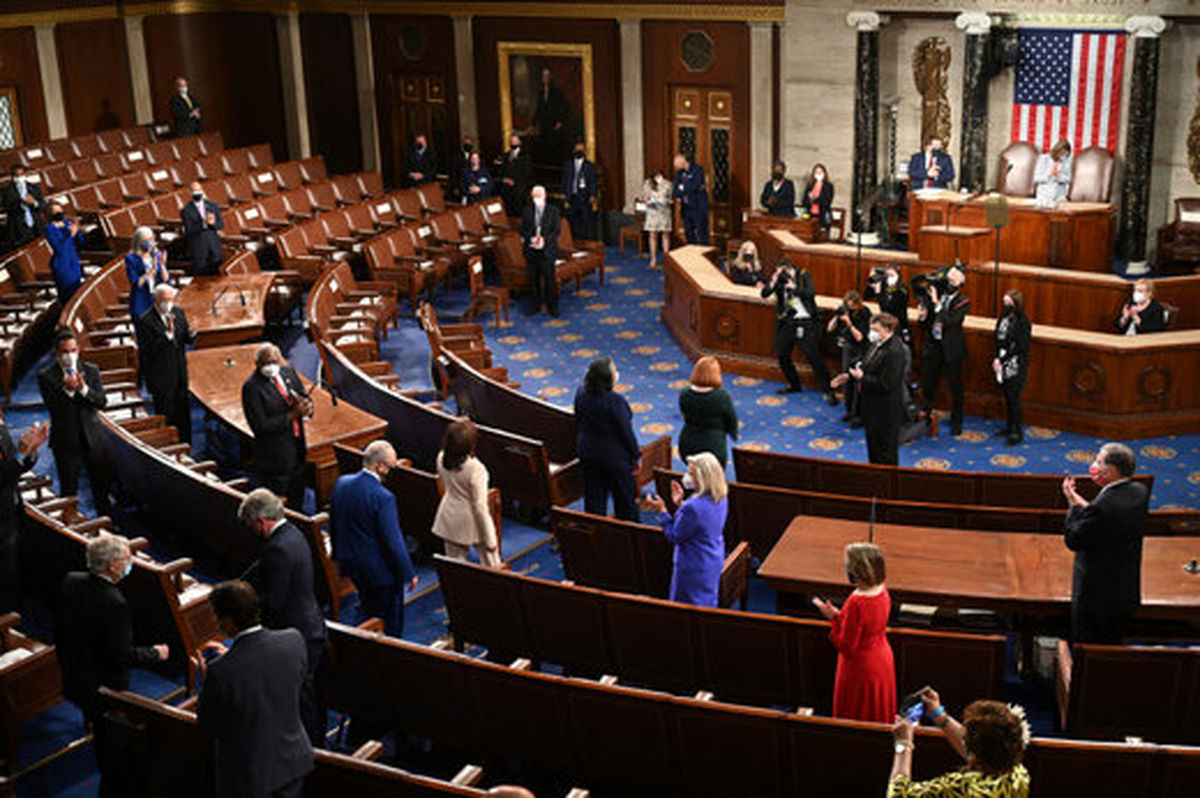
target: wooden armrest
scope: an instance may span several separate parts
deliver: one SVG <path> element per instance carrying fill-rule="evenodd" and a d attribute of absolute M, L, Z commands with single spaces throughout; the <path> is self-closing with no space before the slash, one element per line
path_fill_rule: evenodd
<path fill-rule="evenodd" d="M 0 635 L 6 634 L 20 623 L 21 617 L 19 612 L 11 611 L 0 616 Z"/>
<path fill-rule="evenodd" d="M 742 609 L 746 608 L 750 574 L 751 568 L 749 544 L 745 541 L 740 541 L 725 559 L 719 582 L 720 606 L 725 607 L 731 607 L 735 601 L 739 602 Z"/>
<path fill-rule="evenodd" d="M 483 776 L 483 770 L 480 766 L 468 764 L 463 767 L 451 780 L 452 784 L 469 787 L 473 786 L 480 782 Z"/>
<path fill-rule="evenodd" d="M 357 626 L 356 628 L 366 632 L 383 634 L 383 623 L 382 619 L 376 618 L 368 618 Z"/>
<path fill-rule="evenodd" d="M 166 446 L 160 447 L 159 451 L 164 454 L 173 457 L 182 454 L 189 454 L 191 447 L 189 443 L 183 442 L 172 444 Z"/>
<path fill-rule="evenodd" d="M 331 254 L 339 251 L 338 247 L 326 244 L 313 244 L 308 246 L 310 251 L 325 254 Z"/>
<path fill-rule="evenodd" d="M 355 759 L 367 761 L 375 761 L 383 754 L 384 747 L 381 742 L 373 740 L 368 740 L 352 753 L 351 757 Z"/>
<path fill-rule="evenodd" d="M 203 474 L 213 472 L 215 472 L 218 466 L 217 462 L 214 460 L 207 460 L 192 464 L 190 467 L 193 471 Z"/>
<path fill-rule="evenodd" d="M 250 486 L 250 480 L 246 477 L 242 477 L 226 481 L 224 484 L 231 489 L 239 491 L 243 491 Z"/>
<path fill-rule="evenodd" d="M 70 526 L 71 530 L 80 533 L 90 535 L 94 532 L 108 530 L 113 526 L 111 518 L 107 516 L 102 516 L 96 518 L 76 523 Z"/>

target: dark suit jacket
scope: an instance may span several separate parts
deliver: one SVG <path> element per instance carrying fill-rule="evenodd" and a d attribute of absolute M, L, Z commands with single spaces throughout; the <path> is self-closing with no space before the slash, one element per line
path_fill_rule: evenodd
<path fill-rule="evenodd" d="M 88 389 L 86 396 L 76 392 L 73 397 L 67 394 L 62 383 L 64 373 L 58 361 L 54 360 L 39 372 L 37 378 L 40 391 L 51 418 L 51 425 L 49 443 L 53 451 L 81 452 L 84 447 L 97 451 L 103 449 L 103 439 L 97 412 L 106 406 L 107 399 L 98 368 L 92 364 L 79 361 L 78 367 Z"/>
<path fill-rule="evenodd" d="M 884 428 L 891 426 L 899 427 L 903 416 L 904 391 L 903 387 L 906 359 L 903 342 L 898 334 L 894 333 L 886 341 L 868 351 L 862 362 L 863 375 L 860 384 L 860 410 L 865 423 Z"/>
<path fill-rule="evenodd" d="M 480 169 L 476 171 L 466 168 L 460 171 L 459 185 L 462 196 L 469 203 L 477 202 L 492 196 L 496 188 L 492 180 L 489 170 L 481 165 Z M 471 194 L 468 189 L 473 186 L 478 186 L 481 190 L 476 194 Z"/>
<path fill-rule="evenodd" d="M 206 214 L 211 213 L 215 216 L 212 226 L 200 214 L 192 200 L 181 206 L 180 215 L 183 229 L 184 243 L 190 261 L 197 267 L 201 265 L 208 247 L 214 246 L 219 254 L 221 243 L 218 233 L 224 226 L 219 205 L 206 197 L 203 201 Z"/>
<path fill-rule="evenodd" d="M 22 201 L 16 184 L 11 182 L 3 188 L 2 201 L 7 220 L 6 241 L 13 245 L 22 240 L 28 240 L 42 234 L 44 227 L 41 215 L 46 205 L 40 185 L 26 182 L 26 193 L 34 198 L 35 205 L 30 207 Z M 30 209 L 34 224 L 33 237 L 25 232 L 23 210 L 26 206 Z"/>
<path fill-rule="evenodd" d="M 1144 530 L 1148 509 L 1149 493 L 1142 483 L 1126 481 L 1105 487 L 1086 507 L 1069 510 L 1064 525 L 1065 545 L 1075 553 L 1072 596 L 1073 612 L 1091 620 L 1098 616 L 1127 619 L 1140 602 L 1140 576 Z M 1091 625 L 1085 621 L 1083 637 L 1088 637 Z"/>
<path fill-rule="evenodd" d="M 1139 312 L 1140 324 L 1137 329 L 1138 334 L 1161 332 L 1166 330 L 1166 318 L 1163 305 L 1153 298 L 1144 310 Z M 1121 333 L 1125 333 L 1132 321 L 1123 319 L 1119 314 L 1114 323 L 1115 328 Z"/>
<path fill-rule="evenodd" d="M 62 671 L 64 695 L 82 709 L 89 720 L 94 720 L 99 706 L 98 688 L 104 686 L 116 690 L 129 689 L 129 668 L 157 662 L 158 658 L 153 648 L 134 646 L 131 613 L 125 597 L 117 586 L 102 577 L 87 572 L 72 572 L 65 577 L 60 592 L 55 642 Z"/>
<path fill-rule="evenodd" d="M 597 194 L 597 182 L 594 164 L 585 158 L 579 170 L 579 178 L 575 179 L 575 163 L 573 159 L 569 159 L 562 165 L 562 194 L 572 203 L 589 203 Z"/>
<path fill-rule="evenodd" d="M 938 310 L 923 299 L 922 303 L 926 306 L 927 314 L 922 325 L 925 331 L 924 348 L 928 350 L 935 346 L 941 345 L 944 357 L 950 360 L 960 360 L 966 355 L 965 337 L 963 329 L 963 322 L 970 309 L 970 300 L 960 288 L 949 300 L 941 303 L 942 307 Z M 934 324 L 941 324 L 941 341 L 936 341 L 933 335 Z"/>
<path fill-rule="evenodd" d="M 294 628 L 300 632 L 306 641 L 324 640 L 326 636 L 325 622 L 316 598 L 315 587 L 313 554 L 305 535 L 290 522 L 285 521 L 273 531 L 266 541 L 259 559 L 245 574 L 245 579 L 253 584 L 259 594 L 263 625 L 272 629 Z"/>
<path fill-rule="evenodd" d="M 365 471 L 339 477 L 334 489 L 330 509 L 333 555 L 342 572 L 359 585 L 386 587 L 403 585 L 411 580 L 415 573 L 403 540 L 397 515 L 396 496 L 375 477 Z"/>
<path fill-rule="evenodd" d="M 822 182 L 822 187 L 816 202 L 818 212 L 812 213 L 812 203 L 809 196 L 815 185 L 811 180 L 805 187 L 802 195 L 799 200 L 799 204 L 808 212 L 816 218 L 821 226 L 830 227 L 832 220 L 831 207 L 835 192 L 833 184 L 827 179 Z"/>
<path fill-rule="evenodd" d="M 521 232 L 523 243 L 523 251 L 526 259 L 540 255 L 550 259 L 551 264 L 555 262 L 558 256 L 558 240 L 561 229 L 561 213 L 555 205 L 547 202 L 543 210 L 540 227 L 538 226 L 535 206 L 531 203 L 524 208 L 522 219 Z M 539 233 L 543 237 L 544 243 L 543 248 L 540 252 L 531 248 L 531 240 Z"/>
<path fill-rule="evenodd" d="M 595 463 L 613 470 L 630 468 L 640 457 L 640 449 L 632 427 L 632 412 L 627 401 L 616 391 L 608 391 L 598 394 L 589 393 L 582 385 L 577 391 L 574 400 L 574 409 L 577 425 L 577 450 L 581 461 Z"/>
<path fill-rule="evenodd" d="M 1025 314 L 1016 315 L 1015 311 L 997 320 L 994 336 L 996 348 L 996 357 L 1001 360 L 1006 380 L 1010 379 L 1009 374 L 1013 374 L 1013 379 L 1024 380 L 1028 370 L 1031 341 L 1031 323 Z M 1007 317 L 1008 323 L 1003 325 L 1003 336 L 1002 333 L 1002 323 Z"/>
<path fill-rule="evenodd" d="M 939 169 L 939 175 L 932 179 L 932 188 L 944 188 L 954 180 L 955 174 L 953 161 L 950 155 L 943 151 L 935 157 L 935 163 Z M 925 150 L 914 154 L 910 160 L 909 171 L 910 184 L 914 190 L 923 188 L 928 177 L 925 166 L 926 158 Z"/>
<path fill-rule="evenodd" d="M 189 106 L 178 92 L 173 92 L 169 102 L 169 109 L 172 117 L 174 134 L 177 137 L 196 135 L 202 132 L 202 124 L 201 119 L 191 117 L 190 114 L 193 108 L 200 108 L 200 103 L 194 94 L 188 93 L 193 106 Z"/>
<path fill-rule="evenodd" d="M 806 328 L 815 327 L 819 319 L 815 298 L 815 288 L 811 273 L 806 269 L 795 269 L 795 282 L 789 287 L 783 277 L 773 283 L 769 281 L 765 283 L 760 293 L 763 298 L 774 297 L 776 318 L 777 325 L 799 325 L 801 322 L 791 303 L 792 298 L 798 298 L 808 314 L 808 318 L 802 322 Z"/>
<path fill-rule="evenodd" d="M 186 390 L 188 382 L 187 363 L 187 346 L 194 342 L 195 337 L 190 330 L 186 317 L 182 309 L 176 306 L 171 311 L 174 322 L 174 333 L 172 338 L 168 338 L 165 323 L 157 308 L 152 306 L 138 321 L 137 335 L 140 363 L 149 391 L 155 395 L 164 394 L 181 388 Z"/>
<path fill-rule="evenodd" d="M 419 151 L 415 146 L 411 146 L 406 155 L 404 178 L 405 185 L 417 185 L 431 182 L 437 179 L 437 156 L 431 145 L 427 146 L 423 151 Z M 419 172 L 424 176 L 418 181 L 414 181 L 409 175 L 414 172 Z"/>
<path fill-rule="evenodd" d="M 795 211 L 795 186 L 793 181 L 785 178 L 781 183 L 778 190 L 775 189 L 773 179 L 766 181 L 760 196 L 760 206 L 771 215 L 785 217 L 794 217 Z"/>
<path fill-rule="evenodd" d="M 300 693 L 307 674 L 307 651 L 303 639 L 293 630 L 256 629 L 237 637 L 227 652 L 208 667 L 198 700 L 197 719 L 201 731 L 216 741 L 218 795 L 222 798 L 268 798 L 274 791 L 308 774 L 313 768 L 313 751 L 300 717 Z"/>
<path fill-rule="evenodd" d="M 681 212 L 685 215 L 707 215 L 709 208 L 709 203 L 703 167 L 698 163 L 692 163 L 685 169 L 676 172 L 672 197 L 681 200 Z"/>
<path fill-rule="evenodd" d="M 5 422 L 0 421 L 0 545 L 13 541 L 17 533 L 19 522 L 23 513 L 21 496 L 17 486 L 21 475 L 33 467 L 37 460 L 36 453 L 26 456 L 21 456 Z"/>
<path fill-rule="evenodd" d="M 244 384 L 242 390 L 243 412 L 255 437 L 254 445 L 257 467 L 261 473 L 272 474 L 291 473 L 298 465 L 298 452 L 306 451 L 304 423 L 300 422 L 300 436 L 299 445 L 293 440 L 293 424 L 288 415 L 290 405 L 278 391 L 273 380 L 268 380 L 257 368 L 254 373 Z M 292 367 L 284 366 L 281 370 L 281 376 L 293 395 L 298 396 L 303 393 L 303 386 Z"/>
<path fill-rule="evenodd" d="M 514 182 L 512 186 L 499 182 L 499 190 L 506 203 L 511 204 L 515 207 L 523 205 L 528 200 L 526 196 L 532 176 L 532 165 L 527 146 L 522 146 L 514 159 L 511 149 L 502 156 L 499 168 L 500 180 L 511 178 Z"/>

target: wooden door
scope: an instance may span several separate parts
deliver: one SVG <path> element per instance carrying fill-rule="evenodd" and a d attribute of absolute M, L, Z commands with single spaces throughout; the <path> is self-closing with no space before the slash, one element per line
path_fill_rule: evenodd
<path fill-rule="evenodd" d="M 710 202 L 709 228 L 711 241 L 721 247 L 732 233 L 736 210 L 732 196 L 731 163 L 734 149 L 733 134 L 733 93 L 730 89 L 675 85 L 670 88 L 670 114 L 668 153 L 680 152 L 693 159 L 704 168 Z M 675 230 L 681 237 L 683 228 L 676 208 Z"/>
<path fill-rule="evenodd" d="M 390 93 L 393 100 L 391 111 L 391 185 L 402 186 L 406 154 L 414 136 L 422 132 L 437 155 L 439 175 L 447 175 L 454 165 L 448 160 L 450 156 L 445 77 L 438 73 L 414 73 L 394 72 L 389 75 Z"/>

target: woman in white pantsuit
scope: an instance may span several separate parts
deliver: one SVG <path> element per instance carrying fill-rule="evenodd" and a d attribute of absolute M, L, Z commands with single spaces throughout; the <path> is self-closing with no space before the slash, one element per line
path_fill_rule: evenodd
<path fill-rule="evenodd" d="M 488 507 L 488 473 L 486 467 L 474 455 L 478 432 L 473 422 L 466 418 L 455 421 L 447 428 L 443 442 L 443 448 L 437 458 L 437 471 L 444 490 L 431 531 L 444 541 L 445 553 L 449 558 L 465 560 L 472 545 L 481 563 L 488 567 L 498 568 L 502 565 L 497 532 Z"/>

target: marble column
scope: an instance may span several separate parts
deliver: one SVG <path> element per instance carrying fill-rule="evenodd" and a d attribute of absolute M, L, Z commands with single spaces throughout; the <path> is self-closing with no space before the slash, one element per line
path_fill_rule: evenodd
<path fill-rule="evenodd" d="M 772 163 L 778 156 L 772 150 L 772 123 L 774 114 L 773 79 L 773 52 L 772 43 L 773 23 L 750 22 L 750 129 L 752 133 L 750 159 L 750 181 L 751 189 L 767 179 L 770 173 Z M 755 197 L 751 197 L 753 205 Z"/>
<path fill-rule="evenodd" d="M 1131 16 L 1126 21 L 1126 29 L 1133 37 L 1134 49 L 1125 152 L 1125 167 L 1122 191 L 1119 254 L 1127 262 L 1127 272 L 1131 274 L 1147 273 L 1146 254 L 1147 220 L 1153 155 L 1157 84 L 1160 43 L 1159 37 L 1165 28 L 1165 20 L 1156 16 Z"/>
<path fill-rule="evenodd" d="M 635 213 L 635 201 L 641 191 L 646 172 L 644 138 L 644 123 L 642 65 L 642 32 L 640 19 L 620 19 L 619 23 L 620 29 L 622 131 L 624 180 L 623 213 L 631 215 Z"/>
<path fill-rule="evenodd" d="M 380 149 L 380 137 L 378 127 L 370 16 L 365 13 L 351 14 L 352 37 L 362 155 L 362 169 L 367 170 L 377 170 L 381 168 Z"/>
<path fill-rule="evenodd" d="M 470 15 L 453 15 L 452 19 L 454 34 L 457 93 L 457 102 L 460 136 L 474 136 L 478 146 L 478 125 L 473 40 L 472 19 Z M 457 147 L 447 147 L 456 151 Z"/>
<path fill-rule="evenodd" d="M 277 34 L 283 89 L 283 104 L 290 159 L 308 158 L 311 154 L 311 144 L 307 105 L 303 57 L 298 12 L 276 15 Z"/>
<path fill-rule="evenodd" d="M 855 106 L 854 119 L 854 157 L 851 214 L 852 230 L 861 235 L 873 227 L 870 215 L 864 215 L 860 222 L 858 211 L 860 204 L 878 183 L 879 39 L 879 28 L 886 22 L 885 18 L 873 11 L 855 11 L 847 14 L 846 23 L 857 30 Z M 878 237 L 873 234 L 863 236 L 863 244 L 876 243 Z"/>
<path fill-rule="evenodd" d="M 144 36 L 144 15 L 128 16 L 123 19 L 127 50 L 127 55 L 131 79 L 131 87 L 134 104 L 134 122 L 140 126 L 154 122 L 153 96 L 149 75 Z"/>
<path fill-rule="evenodd" d="M 989 14 L 978 12 L 963 12 L 955 20 L 956 27 L 965 32 L 960 152 L 958 177 L 960 186 L 975 191 L 981 191 L 985 189 L 987 160 L 988 114 L 988 90 L 989 78 L 985 73 L 985 59 L 991 22 Z"/>
<path fill-rule="evenodd" d="M 68 130 L 56 42 L 54 24 L 40 24 L 35 26 L 36 48 L 48 124 L 49 135 L 52 140 L 68 137 Z"/>

